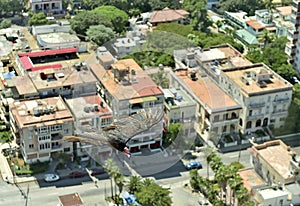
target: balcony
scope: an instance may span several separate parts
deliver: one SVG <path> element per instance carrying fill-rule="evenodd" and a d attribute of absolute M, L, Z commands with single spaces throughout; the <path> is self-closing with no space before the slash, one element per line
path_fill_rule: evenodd
<path fill-rule="evenodd" d="M 52 134 L 51 137 L 51 141 L 63 140 L 61 139 L 64 137 L 60 134 Z"/>
<path fill-rule="evenodd" d="M 249 108 L 260 108 L 265 106 L 265 102 L 260 102 L 258 103 L 251 103 L 249 104 Z"/>
<path fill-rule="evenodd" d="M 299 32 L 297 31 L 292 31 L 290 29 L 287 35 L 287 39 L 290 41 L 293 41 L 298 39 Z"/>
<path fill-rule="evenodd" d="M 288 111 L 287 110 L 283 110 L 279 109 L 281 110 L 275 110 L 271 113 L 273 114 L 280 115 L 287 115 L 288 113 Z"/>
<path fill-rule="evenodd" d="M 52 153 L 54 151 L 59 151 L 63 149 L 62 144 L 57 144 L 59 145 L 52 145 L 51 149 Z"/>
<path fill-rule="evenodd" d="M 280 99 L 277 99 L 273 101 L 273 104 L 280 104 L 289 102 L 291 100 L 288 98 L 284 98 Z"/>
<path fill-rule="evenodd" d="M 265 116 L 262 114 L 257 114 L 255 115 L 248 115 L 247 118 L 248 120 L 252 120 L 259 119 L 263 118 Z"/>

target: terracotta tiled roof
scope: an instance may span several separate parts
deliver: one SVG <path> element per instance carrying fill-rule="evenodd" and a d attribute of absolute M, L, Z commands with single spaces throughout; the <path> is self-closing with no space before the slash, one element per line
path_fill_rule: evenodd
<path fill-rule="evenodd" d="M 292 13 L 292 6 L 285 6 L 281 7 L 277 7 L 276 9 L 279 13 L 280 11 L 280 14 L 284 16 L 289 15 Z"/>
<path fill-rule="evenodd" d="M 239 170 L 238 173 L 243 180 L 243 184 L 248 191 L 249 192 L 251 192 L 252 187 L 266 185 L 266 184 L 262 178 L 257 174 L 253 168 L 246 168 Z"/>
<path fill-rule="evenodd" d="M 176 21 L 181 19 L 185 19 L 188 14 L 189 16 L 189 12 L 186 11 L 182 9 L 178 10 L 168 9 L 170 8 L 166 8 L 164 9 L 159 11 L 155 11 L 153 12 L 149 21 L 151 23 L 156 23 L 171 22 Z"/>
<path fill-rule="evenodd" d="M 94 73 L 97 78 L 104 86 L 108 91 L 111 94 L 118 100 L 130 99 L 134 98 L 150 96 L 163 95 L 162 91 L 153 81 L 144 70 L 142 70 L 138 64 L 132 59 L 123 59 L 125 60 L 120 60 L 113 64 L 112 63 L 112 68 L 119 69 L 117 70 L 122 70 L 130 68 L 130 69 L 135 71 L 136 75 L 136 81 L 132 83 L 124 85 L 116 80 L 113 75 L 112 70 L 105 70 L 101 65 L 97 64 L 90 64 L 91 71 Z"/>
<path fill-rule="evenodd" d="M 198 76 L 198 80 L 196 81 L 191 80 L 191 78 L 186 75 L 185 71 L 181 71 L 183 72 L 178 73 L 177 71 L 177 74 L 200 100 L 213 111 L 213 110 L 218 111 L 227 110 L 231 108 L 239 108 L 240 106 L 229 96 L 224 92 L 211 80 L 207 77 L 202 78 Z"/>
<path fill-rule="evenodd" d="M 255 29 L 261 29 L 266 27 L 260 23 L 256 20 L 248 20 L 250 21 L 246 21 L 246 24 L 250 26 Z"/>

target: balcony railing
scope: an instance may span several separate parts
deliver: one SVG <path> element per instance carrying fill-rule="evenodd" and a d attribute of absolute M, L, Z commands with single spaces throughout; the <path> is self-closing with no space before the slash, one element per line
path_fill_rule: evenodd
<path fill-rule="evenodd" d="M 249 120 L 257 119 L 262 118 L 265 116 L 262 114 L 257 114 L 255 115 L 248 115 L 247 118 Z"/>
<path fill-rule="evenodd" d="M 262 102 L 258 103 L 250 103 L 249 106 L 251 108 L 257 108 L 264 107 L 265 106 L 265 102 Z"/>
<path fill-rule="evenodd" d="M 290 99 L 288 98 L 284 98 L 280 99 L 277 99 L 273 101 L 273 104 L 279 104 L 288 102 Z"/>

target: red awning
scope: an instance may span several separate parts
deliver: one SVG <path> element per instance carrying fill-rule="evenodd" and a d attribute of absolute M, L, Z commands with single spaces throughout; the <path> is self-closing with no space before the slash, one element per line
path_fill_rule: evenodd
<path fill-rule="evenodd" d="M 39 52 L 34 52 L 22 53 L 18 55 L 22 57 L 24 57 L 22 56 L 33 57 L 49 56 L 52 55 L 61 54 L 72 53 L 77 52 L 77 48 L 73 47 L 75 48 L 67 48 L 55 50 L 47 50 Z"/>
<path fill-rule="evenodd" d="M 33 66 L 32 62 L 28 56 L 24 56 L 20 58 L 20 60 L 22 64 L 26 71 L 27 70 L 33 68 Z"/>
<path fill-rule="evenodd" d="M 55 69 L 57 69 L 62 68 L 62 64 L 52 64 L 50 65 L 46 65 L 38 66 L 31 68 L 31 71 L 36 71 L 46 69 L 52 69 L 50 68 Z"/>

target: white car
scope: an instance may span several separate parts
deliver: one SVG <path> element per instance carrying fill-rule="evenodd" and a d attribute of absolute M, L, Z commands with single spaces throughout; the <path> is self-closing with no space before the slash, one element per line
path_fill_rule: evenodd
<path fill-rule="evenodd" d="M 58 175 L 54 174 L 46 174 L 44 180 L 47 182 L 54 182 L 59 180 L 60 178 Z"/>

